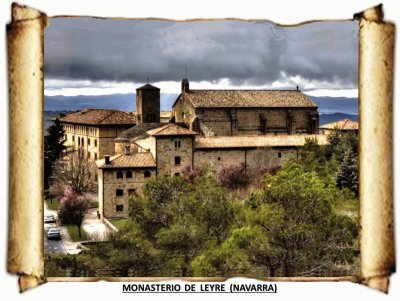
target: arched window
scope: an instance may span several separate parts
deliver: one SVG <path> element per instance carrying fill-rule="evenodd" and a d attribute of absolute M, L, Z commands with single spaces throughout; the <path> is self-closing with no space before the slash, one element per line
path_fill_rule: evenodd
<path fill-rule="evenodd" d="M 146 170 L 144 173 L 144 177 L 147 178 L 151 176 L 151 175 L 150 171 Z"/>
<path fill-rule="evenodd" d="M 122 179 L 123 177 L 123 172 L 122 171 L 118 171 L 116 175 L 117 179 Z"/>
<path fill-rule="evenodd" d="M 133 175 L 132 171 L 127 171 L 126 174 L 126 178 L 132 178 L 133 176 Z"/>

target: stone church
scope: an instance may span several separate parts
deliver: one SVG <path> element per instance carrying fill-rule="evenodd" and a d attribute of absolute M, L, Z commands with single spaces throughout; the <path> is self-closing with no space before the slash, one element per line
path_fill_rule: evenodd
<path fill-rule="evenodd" d="M 136 100 L 137 110 L 134 116 L 134 125 L 110 126 L 118 136 L 113 138 L 114 149 L 95 162 L 98 168 L 99 211 L 102 217 L 109 218 L 126 217 L 128 213 L 129 199 L 136 194 L 142 194 L 146 179 L 163 176 L 180 176 L 183 168 L 193 168 L 207 165 L 216 171 L 225 166 L 236 165 L 243 165 L 249 174 L 256 176 L 260 171 L 280 166 L 291 156 L 296 156 L 298 147 L 303 145 L 307 138 L 316 138 L 320 144 L 327 144 L 326 135 L 318 135 L 319 119 L 318 108 L 315 103 L 299 90 L 200 90 L 190 89 L 188 80 L 183 78 L 180 94 L 173 105 L 169 122 L 160 122 L 160 89 L 149 84 L 136 89 Z"/>

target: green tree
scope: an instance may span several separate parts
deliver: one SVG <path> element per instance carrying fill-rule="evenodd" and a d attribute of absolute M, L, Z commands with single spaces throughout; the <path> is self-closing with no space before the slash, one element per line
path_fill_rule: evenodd
<path fill-rule="evenodd" d="M 210 276 L 217 271 L 224 275 L 247 272 L 262 276 L 293 276 L 300 275 L 309 276 L 333 267 L 335 263 L 346 261 L 351 262 L 355 255 L 352 248 L 357 234 L 356 219 L 336 213 L 333 204 L 341 192 L 333 185 L 326 187 L 324 183 L 315 172 L 306 172 L 303 166 L 289 163 L 275 176 L 265 176 L 263 183 L 264 190 L 247 204 L 248 208 L 244 223 L 232 231 L 228 239 L 220 246 L 204 251 L 191 263 L 195 276 Z"/>
<path fill-rule="evenodd" d="M 337 185 L 340 189 L 345 188 L 349 188 L 358 197 L 358 156 L 356 156 L 350 148 L 344 154 L 343 158 L 339 166 L 339 170 L 336 177 Z"/>
<path fill-rule="evenodd" d="M 65 149 L 65 144 L 64 133 L 63 127 L 59 119 L 60 118 L 56 118 L 51 126 L 47 130 L 48 134 L 44 138 L 44 187 L 45 189 L 49 188 L 50 184 L 50 178 L 52 174 L 54 167 L 56 161 L 60 158 L 62 153 Z"/>
<path fill-rule="evenodd" d="M 335 182 L 335 175 L 337 171 L 337 163 L 335 159 L 327 160 L 326 152 L 326 148 L 318 144 L 318 141 L 314 138 L 309 138 L 311 139 L 306 139 L 306 143 L 301 147 L 299 148 L 297 160 L 293 160 L 290 162 L 295 162 L 303 167 L 306 172 L 315 172 L 324 182 L 326 187 Z"/>
<path fill-rule="evenodd" d="M 143 245 L 151 245 L 148 250 L 152 250 L 151 254 L 157 254 L 154 263 L 162 261 L 163 265 L 157 268 L 160 273 L 162 272 L 166 275 L 190 276 L 192 272 L 190 263 L 199 253 L 203 249 L 211 245 L 219 245 L 225 240 L 229 233 L 230 227 L 234 220 L 234 209 L 225 190 L 219 186 L 214 177 L 210 176 L 198 176 L 192 184 L 181 177 L 166 177 L 155 180 L 149 180 L 146 185 L 143 197 L 134 197 L 130 203 L 130 215 L 135 235 L 135 239 L 143 239 Z M 125 233 L 123 239 L 131 239 L 131 233 Z"/>

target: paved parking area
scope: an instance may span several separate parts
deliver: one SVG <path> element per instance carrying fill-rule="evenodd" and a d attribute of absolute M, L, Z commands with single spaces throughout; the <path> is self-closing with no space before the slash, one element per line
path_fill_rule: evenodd
<path fill-rule="evenodd" d="M 51 240 L 47 239 L 46 233 L 46 229 L 51 228 L 49 227 L 54 227 L 58 226 L 54 223 L 46 223 L 44 227 L 44 249 L 46 254 L 53 253 L 66 253 L 66 251 L 64 247 L 61 239 L 59 240 Z"/>
<path fill-rule="evenodd" d="M 76 254 L 81 252 L 80 244 L 72 241 L 67 229 L 65 226 L 60 226 L 55 223 L 44 223 L 44 241 L 45 253 L 61 253 Z M 109 230 L 103 222 L 97 218 L 97 209 L 93 208 L 88 210 L 84 221 L 81 227 L 87 232 L 89 241 L 102 241 L 107 240 Z M 50 227 L 59 227 L 61 234 L 61 240 L 48 240 L 46 236 L 46 229 Z M 44 210 L 44 214 L 53 214 L 57 218 L 57 211 L 47 209 L 45 204 Z"/>

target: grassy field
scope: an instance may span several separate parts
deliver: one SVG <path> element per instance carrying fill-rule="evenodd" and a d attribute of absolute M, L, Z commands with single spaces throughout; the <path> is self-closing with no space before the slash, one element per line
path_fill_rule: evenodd
<path fill-rule="evenodd" d="M 59 202 L 57 198 L 52 198 L 54 199 L 47 199 L 45 200 L 47 208 L 50 210 L 58 210 L 59 204 Z"/>
<path fill-rule="evenodd" d="M 89 204 L 89 208 L 97 208 L 98 206 L 98 201 L 91 201 Z"/>
<path fill-rule="evenodd" d="M 129 219 L 112 219 L 114 220 L 109 220 L 116 228 L 120 230 L 121 229 L 127 224 L 128 220 Z"/>
<path fill-rule="evenodd" d="M 82 237 L 79 237 L 78 228 L 76 225 L 68 225 L 66 226 L 71 237 L 71 240 L 75 242 L 84 241 L 88 240 L 87 234 L 83 229 L 81 226 L 81 231 Z"/>

